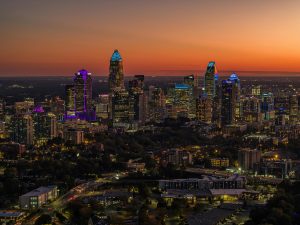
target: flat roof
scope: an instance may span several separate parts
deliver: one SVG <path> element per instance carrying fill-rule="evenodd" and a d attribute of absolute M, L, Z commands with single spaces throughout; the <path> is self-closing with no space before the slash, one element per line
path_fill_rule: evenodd
<path fill-rule="evenodd" d="M 44 186 L 40 187 L 29 192 L 21 196 L 22 197 L 34 196 L 38 196 L 42 194 L 47 193 L 50 191 L 51 191 L 56 188 L 58 187 L 56 186 L 49 186 L 47 187 Z"/>
<path fill-rule="evenodd" d="M 247 189 L 210 189 L 210 191 L 213 196 L 218 195 L 239 195 L 247 191 L 245 190 Z"/>
<path fill-rule="evenodd" d="M 25 212 L 16 211 L 0 211 L 0 217 L 19 217 L 25 214 L 23 213 Z"/>

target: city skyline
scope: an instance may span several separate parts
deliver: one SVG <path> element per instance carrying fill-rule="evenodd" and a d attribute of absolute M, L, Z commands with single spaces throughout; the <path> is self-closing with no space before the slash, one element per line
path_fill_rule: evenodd
<path fill-rule="evenodd" d="M 167 0 L 157 3 L 131 0 L 129 1 L 92 1 L 87 4 L 79 1 L 50 3 L 46 2 L 41 3 L 32 1 L 20 2 L 3 2 L 0 10 L 1 24 L 2 29 L 0 59 L 0 76 L 25 76 L 70 75 L 80 67 L 86 68 L 94 74 L 106 76 L 109 72 L 109 59 L 113 50 L 118 49 L 124 59 L 124 76 L 131 76 L 135 74 L 156 75 L 183 75 L 193 73 L 199 73 L 203 74 L 209 61 L 216 61 L 220 73 L 227 71 L 239 73 L 242 77 L 246 73 L 252 76 L 262 74 L 278 76 L 283 74 L 298 75 L 300 70 L 300 54 L 298 42 L 300 32 L 295 28 L 300 21 L 298 14 L 299 2 L 265 1 L 238 2 L 230 1 L 201 1 L 177 2 Z"/>

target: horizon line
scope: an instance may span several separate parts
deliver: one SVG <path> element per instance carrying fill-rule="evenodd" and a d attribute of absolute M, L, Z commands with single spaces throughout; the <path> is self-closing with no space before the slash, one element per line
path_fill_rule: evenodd
<path fill-rule="evenodd" d="M 248 76 L 256 76 L 262 75 L 262 73 L 267 76 L 273 76 L 275 77 L 281 74 L 288 74 L 294 76 L 300 76 L 300 71 L 280 71 L 273 70 L 275 71 L 267 70 L 231 70 L 227 69 L 225 70 L 219 70 L 218 73 L 219 71 L 219 76 L 227 76 L 227 74 L 220 74 L 221 73 L 241 73 L 240 75 L 245 77 Z M 160 70 L 160 72 L 153 73 L 145 72 L 147 73 L 124 74 L 124 77 L 129 77 L 137 75 L 143 75 L 151 77 L 170 77 L 174 76 L 175 77 L 179 76 L 192 75 L 190 74 L 196 75 L 193 73 L 198 72 L 206 73 L 205 72 L 205 70 Z M 10 75 L 0 74 L 0 78 L 21 77 L 66 77 L 74 75 L 71 73 L 69 74 L 60 74 L 62 75 L 54 74 L 50 74 L 28 75 L 24 75 L 18 74 Z M 162 72 L 170 72 L 183 73 L 181 74 L 158 74 Z M 103 75 L 91 73 L 93 74 L 91 75 L 103 77 L 108 76 L 108 74 Z M 247 73 L 253 75 L 246 75 Z M 198 77 L 200 76 L 196 74 L 197 78 Z M 253 74 L 258 73 L 257 75 Z"/>

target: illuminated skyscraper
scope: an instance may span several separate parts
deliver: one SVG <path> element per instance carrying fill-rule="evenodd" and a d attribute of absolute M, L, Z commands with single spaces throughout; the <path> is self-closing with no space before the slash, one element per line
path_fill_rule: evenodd
<path fill-rule="evenodd" d="M 207 96 L 202 96 L 201 98 L 197 99 L 196 108 L 196 116 L 197 120 L 203 122 L 207 123 L 211 123 L 212 121 L 212 100 L 206 97 Z"/>
<path fill-rule="evenodd" d="M 193 88 L 195 85 L 195 79 L 194 75 L 188 75 L 190 76 L 185 76 L 184 79 L 184 84 L 186 84 Z"/>
<path fill-rule="evenodd" d="M 75 110 L 77 114 L 85 113 L 91 110 L 92 108 L 92 82 L 91 73 L 90 73 L 86 70 L 83 69 L 75 73 L 74 81 L 75 99 Z"/>
<path fill-rule="evenodd" d="M 33 144 L 34 135 L 34 131 L 33 120 L 31 116 L 27 114 L 25 115 L 15 115 L 12 119 L 10 130 L 11 132 L 10 131 L 11 140 L 18 143 L 22 144 L 26 144 L 29 145 Z"/>
<path fill-rule="evenodd" d="M 234 96 L 233 96 L 235 99 L 235 108 L 234 112 L 235 122 L 239 121 L 241 118 L 242 114 L 242 110 L 240 98 L 241 92 L 240 81 L 237 75 L 238 74 L 233 73 L 229 78 L 230 81 L 232 81 L 234 88 Z"/>
<path fill-rule="evenodd" d="M 111 112 L 112 114 L 112 118 L 113 126 L 116 127 L 128 127 L 128 125 L 131 119 L 129 115 L 130 108 L 129 99 L 129 94 L 127 91 L 123 90 L 124 91 L 117 91 L 112 93 L 112 108 Z"/>
<path fill-rule="evenodd" d="M 128 113 L 133 114 L 133 120 L 140 123 L 144 123 L 145 121 L 145 113 L 146 115 L 145 108 L 144 88 L 144 75 L 135 75 L 134 79 L 130 81 L 129 82 L 129 103 L 131 107 L 130 107 L 132 111 Z"/>
<path fill-rule="evenodd" d="M 261 102 L 260 98 L 252 96 L 250 97 L 246 97 L 242 99 L 241 103 L 243 115 L 243 120 L 251 124 L 255 122 L 260 123 L 262 122 L 262 117 L 263 113 L 261 113 Z"/>
<path fill-rule="evenodd" d="M 50 113 L 45 112 L 42 106 L 38 106 L 33 110 L 32 115 L 34 126 L 34 139 L 35 143 L 40 144 L 44 143 L 44 142 L 57 136 L 57 118 L 54 114 L 49 112 Z"/>
<path fill-rule="evenodd" d="M 191 86 L 187 84 L 175 84 L 175 86 L 169 89 L 166 104 L 167 102 L 167 107 L 168 117 L 173 118 L 183 117 L 186 118 L 195 118 L 196 116 L 196 107 L 195 100 L 193 94 L 193 86 Z"/>
<path fill-rule="evenodd" d="M 298 121 L 298 114 L 299 110 L 298 105 L 298 96 L 296 95 L 292 95 L 290 96 L 289 97 L 289 123 L 292 124 L 296 124 Z"/>
<path fill-rule="evenodd" d="M 83 69 L 75 73 L 75 77 L 73 78 L 74 84 L 75 85 L 67 85 L 66 88 L 66 118 L 69 119 L 76 118 L 86 120 L 93 120 L 95 116 L 92 103 L 92 82 L 91 73 L 84 69 Z"/>
<path fill-rule="evenodd" d="M 241 111 L 240 98 L 240 82 L 236 74 L 232 74 L 229 78 L 228 80 L 223 80 L 222 82 L 221 93 L 222 91 L 221 98 L 221 122 L 222 126 L 224 125 L 228 125 L 236 123 L 240 118 Z"/>
<path fill-rule="evenodd" d="M 162 89 L 158 87 L 153 86 L 149 86 L 149 90 L 147 91 L 148 103 L 148 111 L 147 120 L 150 121 L 155 122 L 159 122 L 163 120 L 164 119 L 165 107 L 165 97 Z"/>
<path fill-rule="evenodd" d="M 107 120 L 109 117 L 109 112 L 110 114 L 109 108 L 110 110 L 109 103 L 109 99 L 110 99 L 108 94 L 101 94 L 97 100 L 96 105 L 96 115 L 99 119 L 103 120 Z"/>
<path fill-rule="evenodd" d="M 109 88 L 112 92 L 113 91 L 117 89 L 124 89 L 124 79 L 123 64 L 121 56 L 117 49 L 115 50 L 110 60 L 109 77 Z"/>
<path fill-rule="evenodd" d="M 262 95 L 262 99 L 261 110 L 264 115 L 263 114 L 263 119 L 266 120 L 271 120 L 275 119 L 274 101 L 274 98 L 273 93 L 269 92 L 270 93 L 263 93 Z"/>
<path fill-rule="evenodd" d="M 218 76 L 217 69 L 215 65 L 215 62 L 209 62 L 209 64 L 208 64 L 204 79 L 204 89 L 205 93 L 209 99 L 213 99 L 215 97 L 216 93 L 216 84 L 218 80 Z"/>
<path fill-rule="evenodd" d="M 65 103 L 65 109 L 66 115 L 68 118 L 75 117 L 75 89 L 74 85 L 66 85 L 65 88 L 65 96 L 66 94 Z"/>

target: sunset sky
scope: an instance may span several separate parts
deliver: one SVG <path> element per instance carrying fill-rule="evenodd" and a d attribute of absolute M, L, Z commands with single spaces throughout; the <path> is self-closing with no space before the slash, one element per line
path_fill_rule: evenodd
<path fill-rule="evenodd" d="M 215 60 L 219 70 L 230 71 L 277 71 L 300 72 L 300 1 L 294 0 L 240 0 L 220 0 L 216 1 L 186 0 L 58 0 L 1 0 L 0 7 L 0 76 L 58 75 L 69 75 L 83 67 L 95 74 L 102 75 L 108 74 L 109 59 L 114 49 L 118 49 L 123 57 L 125 74 L 166 75 L 186 74 L 192 71 L 204 70 L 209 60 Z"/>

